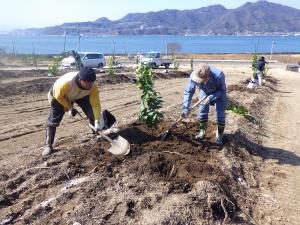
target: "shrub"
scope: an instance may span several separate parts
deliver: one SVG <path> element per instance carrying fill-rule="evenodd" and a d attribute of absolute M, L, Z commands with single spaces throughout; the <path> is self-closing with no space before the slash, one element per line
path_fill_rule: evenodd
<path fill-rule="evenodd" d="M 227 106 L 227 110 L 228 110 L 240 115 L 245 116 L 248 114 L 248 110 L 245 107 L 237 105 L 232 102 L 229 102 Z"/>
<path fill-rule="evenodd" d="M 114 75 L 115 73 L 114 66 L 113 68 L 115 61 L 115 60 L 113 56 L 110 56 L 109 59 L 109 63 L 108 67 L 109 65 L 108 71 L 109 75 Z"/>
<path fill-rule="evenodd" d="M 258 62 L 258 58 L 257 54 L 253 54 L 255 55 L 252 55 L 252 67 L 253 77 L 255 78 L 257 74 Z"/>
<path fill-rule="evenodd" d="M 163 118 L 163 114 L 162 113 L 158 111 L 162 106 L 163 101 L 161 100 L 162 98 L 159 92 L 155 91 L 154 86 L 154 80 L 151 68 L 149 66 L 145 66 L 141 65 L 142 66 L 139 66 L 136 72 L 136 77 L 137 81 L 136 84 L 138 88 L 142 90 L 140 109 L 139 114 L 139 118 L 141 121 L 146 123 L 148 127 L 153 128 L 155 128 L 162 119 Z"/>
<path fill-rule="evenodd" d="M 54 56 L 52 59 L 52 61 L 50 65 L 48 66 L 48 70 L 49 74 L 53 76 L 57 76 L 58 74 L 59 68 L 58 70 L 59 64 L 60 60 L 61 62 L 62 57 L 60 56 Z"/>
<path fill-rule="evenodd" d="M 175 54 L 172 58 L 173 60 L 174 70 L 177 71 L 178 71 L 179 65 L 179 63 Z"/>

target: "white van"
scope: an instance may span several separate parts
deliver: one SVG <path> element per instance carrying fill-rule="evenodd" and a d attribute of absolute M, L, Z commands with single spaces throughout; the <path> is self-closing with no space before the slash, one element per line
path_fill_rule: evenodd
<path fill-rule="evenodd" d="M 102 68 L 106 65 L 106 61 L 104 55 L 104 54 L 96 52 L 79 52 L 80 58 L 81 56 L 81 61 L 83 65 L 83 66 L 87 66 L 95 68 Z"/>

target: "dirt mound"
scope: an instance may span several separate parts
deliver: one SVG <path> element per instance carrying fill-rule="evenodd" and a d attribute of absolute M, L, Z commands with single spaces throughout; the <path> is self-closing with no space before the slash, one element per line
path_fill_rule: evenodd
<path fill-rule="evenodd" d="M 167 71 L 169 72 L 165 73 L 154 72 L 154 77 L 157 79 L 163 79 L 180 78 L 188 78 L 190 75 L 191 74 L 186 72 L 180 71 Z"/>
<path fill-rule="evenodd" d="M 100 77 L 98 82 L 100 84 L 98 85 L 109 84 L 129 83 L 129 82 L 133 83 L 135 79 L 135 75 L 133 71 L 132 73 L 122 74 L 123 73 L 119 74 L 109 75 L 108 74 L 102 75 Z M 174 72 L 176 71 L 171 71 L 167 73 L 163 73 L 155 72 L 153 73 L 154 77 L 154 79 L 164 79 L 181 78 L 185 78 L 189 77 L 189 74 L 185 72 L 180 71 Z"/>
<path fill-rule="evenodd" d="M 55 81 L 59 77 L 42 77 L 44 78 L 39 78 L 27 81 L 14 82 L 4 83 L 0 83 L 0 96 L 5 97 L 15 95 L 43 93 L 48 92 L 51 86 Z M 106 74 L 102 75 L 97 79 L 100 86 L 109 84 L 130 83 L 134 83 L 135 77 L 134 73 L 130 74 L 120 74 L 110 75 Z M 41 72 L 39 71 L 0 71 L 0 78 L 7 79 L 7 78 L 33 76 L 44 76 L 46 71 Z M 170 72 L 165 74 L 161 73 L 156 74 L 153 76 L 157 79 L 168 79 L 186 77 L 189 75 L 185 73 L 178 71 L 179 72 Z"/>
<path fill-rule="evenodd" d="M 47 76 L 48 72 L 47 70 L 10 70 L 8 71 L 4 70 L 0 70 L 0 81 L 6 79 L 14 78 L 25 77 L 32 77 Z"/>
<path fill-rule="evenodd" d="M 98 80 L 98 84 L 100 85 L 109 84 L 113 84 L 126 83 L 133 82 L 133 79 L 136 78 L 132 75 L 116 74 L 112 75 L 104 74 L 106 75 L 101 75 L 99 79 Z"/>
<path fill-rule="evenodd" d="M 269 76 L 266 77 L 264 85 L 253 89 L 246 88 L 249 80 L 240 83 L 236 85 L 228 85 L 227 92 L 228 102 L 233 104 L 237 106 L 241 106 L 248 110 L 248 114 L 255 117 L 257 121 L 263 117 L 265 112 L 262 108 L 267 106 L 271 104 L 273 94 L 279 91 L 275 88 L 278 83 L 278 80 Z"/>
<path fill-rule="evenodd" d="M 247 88 L 247 85 L 246 87 L 247 83 L 245 86 L 244 83 L 245 85 L 244 81 L 241 86 L 241 84 L 229 85 L 227 88 L 227 92 L 237 91 L 241 92 L 245 92 L 254 93 L 255 91 L 256 90 Z"/>
<path fill-rule="evenodd" d="M 32 94 L 48 92 L 53 84 L 57 78 L 52 78 L 44 77 L 46 78 L 41 78 L 28 81 L 17 82 L 5 83 L 0 84 L 0 96 L 2 97 L 6 97 L 14 95 Z"/>
<path fill-rule="evenodd" d="M 241 200 L 238 200 L 230 194 L 232 190 L 238 190 L 237 176 L 243 177 L 241 169 L 235 165 L 234 173 L 232 173 L 233 160 L 238 156 L 233 156 L 232 160 L 226 159 L 227 165 L 224 164 L 224 154 L 234 154 L 234 147 L 227 141 L 222 148 L 214 144 L 214 124 L 209 124 L 207 135 L 208 139 L 203 142 L 198 141 L 193 138 L 198 130 L 198 124 L 194 122 L 184 123 L 173 131 L 165 141 L 160 141 L 161 133 L 170 125 L 171 121 L 162 123 L 156 130 L 148 129 L 145 125 L 138 122 L 125 127 L 118 133 L 128 140 L 132 144 L 130 154 L 124 158 L 114 157 L 107 152 L 109 145 L 106 141 L 88 141 L 79 137 L 77 147 L 72 146 L 70 151 L 59 154 L 46 164 L 46 168 L 41 167 L 42 162 L 38 160 L 31 170 L 8 174 L 1 174 L 2 180 L 1 206 L 6 219 L 18 224 L 43 223 L 50 221 L 61 224 L 67 224 L 71 221 L 77 221 L 88 224 L 92 224 L 96 221 L 101 224 L 129 224 L 176 224 L 180 223 L 194 224 L 200 221 L 209 221 L 213 223 L 217 221 L 243 221 L 239 216 L 239 204 L 247 204 Z M 79 182 L 86 182 L 83 186 Z M 21 209 L 17 205 L 22 205 Z"/>

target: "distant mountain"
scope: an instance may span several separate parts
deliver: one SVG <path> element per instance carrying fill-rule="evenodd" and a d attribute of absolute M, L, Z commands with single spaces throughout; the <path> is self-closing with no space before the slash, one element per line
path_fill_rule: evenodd
<path fill-rule="evenodd" d="M 279 33 L 300 32 L 300 10 L 294 8 L 272 3 L 267 1 L 260 1 L 253 3 L 247 3 L 238 8 L 231 10 L 207 24 L 205 28 L 205 32 L 222 33 L 220 34 L 249 33 Z"/>
<path fill-rule="evenodd" d="M 300 10 L 279 4 L 261 0 L 254 3 L 247 3 L 235 9 L 227 9 L 221 5 L 213 5 L 192 10 L 170 10 L 168 9 L 156 12 L 140 13 L 130 13 L 118 20 L 112 21 L 104 17 L 98 19 L 94 21 L 71 23 L 65 23 L 59 26 L 55 26 L 42 28 L 33 28 L 22 30 L 15 30 L 11 33 L 35 34 L 40 35 L 63 35 L 65 32 L 69 34 L 100 34 L 110 35 L 108 34 L 119 35 L 146 35 L 161 34 L 165 35 L 204 34 L 226 34 L 230 35 L 239 34 L 263 34 L 296 33 L 300 33 Z"/>

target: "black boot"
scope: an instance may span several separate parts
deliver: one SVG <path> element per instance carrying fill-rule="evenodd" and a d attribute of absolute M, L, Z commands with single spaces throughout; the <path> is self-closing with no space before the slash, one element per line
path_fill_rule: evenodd
<path fill-rule="evenodd" d="M 223 135 L 225 128 L 225 123 L 220 123 L 219 121 L 217 125 L 216 140 L 216 144 L 221 145 L 223 144 Z"/>
<path fill-rule="evenodd" d="M 53 145 L 56 131 L 56 127 L 47 127 L 46 130 L 46 141 L 44 149 L 42 153 L 42 156 L 46 156 L 50 155 L 53 151 Z"/>

